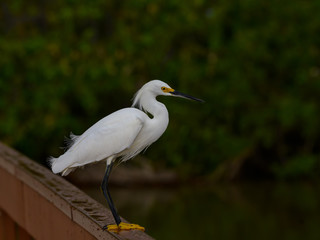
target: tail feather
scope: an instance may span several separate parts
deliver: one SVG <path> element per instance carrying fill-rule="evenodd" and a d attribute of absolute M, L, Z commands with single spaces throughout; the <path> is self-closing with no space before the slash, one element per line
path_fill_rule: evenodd
<path fill-rule="evenodd" d="M 54 174 L 56 174 L 62 172 L 58 170 L 57 167 L 57 160 L 60 158 L 49 157 L 47 161 L 48 161 L 48 165 L 49 165 L 51 169 Z"/>
<path fill-rule="evenodd" d="M 69 165 L 67 160 L 63 155 L 58 158 L 56 158 L 52 157 L 48 158 L 48 164 L 51 168 L 52 172 L 55 174 L 61 173 L 62 176 L 66 176 L 67 175 L 72 171 L 75 169 Z"/>

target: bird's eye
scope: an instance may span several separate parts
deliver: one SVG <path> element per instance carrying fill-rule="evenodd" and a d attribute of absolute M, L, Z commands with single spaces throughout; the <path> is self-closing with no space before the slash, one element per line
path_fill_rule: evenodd
<path fill-rule="evenodd" d="M 166 87 L 161 87 L 161 90 L 164 91 L 166 90 Z"/>

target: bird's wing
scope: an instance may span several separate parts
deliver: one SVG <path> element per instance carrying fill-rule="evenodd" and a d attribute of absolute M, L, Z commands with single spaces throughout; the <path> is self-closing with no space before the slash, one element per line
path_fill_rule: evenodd
<path fill-rule="evenodd" d="M 75 142 L 65 154 L 72 161 L 65 167 L 76 167 L 108 158 L 110 156 L 115 155 L 130 147 L 141 130 L 143 126 L 144 120 L 143 112 L 133 108 L 129 108 L 120 110 L 102 119 L 77 138 Z"/>

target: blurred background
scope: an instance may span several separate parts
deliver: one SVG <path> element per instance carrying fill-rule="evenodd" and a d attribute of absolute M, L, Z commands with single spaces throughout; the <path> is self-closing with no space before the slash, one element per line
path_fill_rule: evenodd
<path fill-rule="evenodd" d="M 147 227 L 148 233 L 158 239 L 258 239 L 319 239 L 320 191 L 320 129 L 319 125 L 320 75 L 320 1 L 256 1 L 252 0 L 232 1 L 166 1 L 75 1 L 15 0 L 0 3 L 0 140 L 45 166 L 47 156 L 63 154 L 63 136 L 82 133 L 98 120 L 118 109 L 130 106 L 133 95 L 143 84 L 152 79 L 161 79 L 175 89 L 206 100 L 204 104 L 173 98 L 159 98 L 169 109 L 170 122 L 166 133 L 141 156 L 117 168 L 122 179 L 113 174 L 114 198 L 121 216 Z M 97 170 L 103 174 L 104 166 L 97 165 L 95 170 L 79 170 L 69 179 L 104 204 L 99 186 L 102 176 L 98 175 L 95 184 L 90 184 Z M 93 176 L 89 179 L 81 179 L 81 176 Z M 134 184 L 135 188 L 125 188 Z"/>

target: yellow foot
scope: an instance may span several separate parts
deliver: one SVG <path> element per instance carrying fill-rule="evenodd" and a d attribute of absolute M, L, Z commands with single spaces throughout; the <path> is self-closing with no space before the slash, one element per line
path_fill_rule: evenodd
<path fill-rule="evenodd" d="M 123 230 L 138 230 L 145 231 L 145 228 L 137 224 L 131 224 L 122 222 L 118 225 L 114 224 L 112 225 L 108 225 L 106 226 L 106 230 L 110 231 L 111 232 L 119 232 Z"/>

